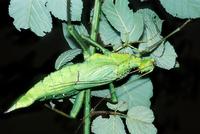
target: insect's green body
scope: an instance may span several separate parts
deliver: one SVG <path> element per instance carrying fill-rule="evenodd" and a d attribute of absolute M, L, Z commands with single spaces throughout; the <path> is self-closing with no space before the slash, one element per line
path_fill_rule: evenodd
<path fill-rule="evenodd" d="M 134 56 L 135 55 L 125 54 L 111 53 L 107 55 L 95 54 L 89 57 L 85 62 L 64 67 L 61 69 L 50 74 L 42 80 L 36 84 L 26 93 L 17 100 L 7 112 L 12 111 L 16 109 L 29 106 L 37 100 L 42 100 L 56 98 L 62 98 L 66 96 L 70 96 L 76 94 L 81 90 L 102 85 L 108 84 L 115 80 L 120 79 L 124 77 L 129 74 L 132 69 L 137 68 L 141 72 L 151 72 L 154 67 L 154 60 L 149 58 L 142 58 Z"/>

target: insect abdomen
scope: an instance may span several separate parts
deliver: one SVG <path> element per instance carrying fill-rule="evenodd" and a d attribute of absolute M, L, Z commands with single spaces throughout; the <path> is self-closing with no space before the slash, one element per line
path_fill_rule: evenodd
<path fill-rule="evenodd" d="M 24 95 L 6 112 L 8 112 L 24 107 L 26 107 L 30 105 L 36 100 L 38 100 L 46 98 L 50 99 L 57 95 L 65 94 L 66 96 L 75 94 L 76 93 L 80 90 L 84 90 L 83 89 L 97 86 L 107 84 L 111 82 L 117 78 L 116 71 L 117 66 L 112 64 L 111 65 L 103 64 L 98 64 L 91 62 L 85 62 L 85 63 L 68 66 L 57 71 L 52 73 L 36 84 Z"/>
<path fill-rule="evenodd" d="M 22 96 L 4 113 L 7 113 L 19 108 L 21 108 L 29 106 L 34 103 L 35 99 L 28 93 L 26 93 L 26 94 Z"/>

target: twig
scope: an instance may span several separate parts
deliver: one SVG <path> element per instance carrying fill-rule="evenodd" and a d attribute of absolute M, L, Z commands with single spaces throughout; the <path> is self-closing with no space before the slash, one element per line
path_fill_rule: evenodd
<path fill-rule="evenodd" d="M 127 117 L 127 115 L 119 112 L 113 111 L 115 112 L 111 111 L 92 111 L 91 114 L 91 118 L 92 116 L 103 115 L 118 115 L 125 118 Z"/>
<path fill-rule="evenodd" d="M 68 118 L 72 118 L 70 116 L 63 112 L 55 108 L 51 108 L 48 104 L 44 104 L 45 107 L 63 116 Z"/>

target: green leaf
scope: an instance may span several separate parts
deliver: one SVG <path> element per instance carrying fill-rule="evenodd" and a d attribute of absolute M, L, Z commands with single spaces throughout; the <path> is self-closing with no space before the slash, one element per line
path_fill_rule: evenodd
<path fill-rule="evenodd" d="M 128 111 L 127 115 L 126 122 L 128 129 L 131 134 L 155 134 L 157 133 L 157 129 L 155 127 L 152 123 L 154 119 L 154 117 L 153 113 L 149 108 L 141 106 L 135 106 L 137 107 L 133 107 Z"/>
<path fill-rule="evenodd" d="M 108 108 L 113 110 L 116 111 L 121 111 L 122 112 L 128 110 L 128 103 L 124 101 L 120 101 L 122 100 L 118 101 L 118 103 L 116 104 L 112 104 L 108 102 L 106 103 L 108 104 L 106 104 Z"/>
<path fill-rule="evenodd" d="M 63 34 L 65 39 L 66 40 L 68 44 L 71 49 L 79 48 L 79 46 L 73 39 L 68 31 L 67 26 L 67 24 L 66 23 L 62 23 Z"/>
<path fill-rule="evenodd" d="M 156 61 L 156 66 L 160 67 L 161 68 L 166 69 L 168 70 L 173 68 L 176 67 L 176 63 L 177 63 L 176 61 L 177 55 L 172 45 L 167 41 L 164 45 L 164 53 L 163 51 L 162 55 L 158 56 L 159 55 L 155 55 L 155 51 L 152 55 L 151 53 L 151 57 L 153 57 Z"/>
<path fill-rule="evenodd" d="M 119 87 L 118 87 L 116 91 L 118 98 L 119 101 L 123 101 L 128 103 L 128 107 L 129 109 L 133 107 L 134 106 L 141 106 L 150 107 L 151 104 L 150 99 L 153 95 L 153 86 L 150 79 L 148 78 L 142 78 L 138 75 L 132 75 L 132 76 L 126 83 Z"/>
<path fill-rule="evenodd" d="M 67 0 L 47 0 L 47 7 L 52 14 L 56 17 L 62 20 L 66 20 L 67 22 Z M 71 20 L 74 21 L 81 21 L 81 16 L 82 12 L 83 4 L 82 0 L 71 0 L 71 8 L 70 6 L 71 12 Z"/>
<path fill-rule="evenodd" d="M 105 45 L 107 45 L 111 44 L 113 46 L 117 46 L 115 45 L 119 46 L 119 45 L 121 46 L 122 44 L 120 36 L 120 33 L 113 28 L 108 22 L 102 13 L 101 18 L 99 25 L 99 32 L 101 39 Z"/>
<path fill-rule="evenodd" d="M 149 47 L 153 45 L 162 39 L 161 33 L 163 20 L 160 19 L 155 12 L 149 9 L 142 9 L 138 10 L 138 14 L 139 12 L 143 17 L 145 26 L 144 28 L 144 32 L 142 36 L 141 40 L 145 42 L 146 43 L 140 43 L 139 48 L 139 50 L 144 50 Z M 162 49 L 164 48 L 161 45 Z"/>
<path fill-rule="evenodd" d="M 92 90 L 91 93 L 92 96 L 103 98 L 110 98 L 111 97 L 110 94 L 109 89 L 103 89 L 101 90 Z"/>
<path fill-rule="evenodd" d="M 128 8 L 128 4 L 129 4 L 128 0 L 116 0 L 114 5 L 113 0 L 107 0 L 103 3 L 102 8 L 102 9 L 107 18 L 112 26 L 117 30 L 120 32 L 125 33 L 129 33 L 130 31 L 133 27 L 133 12 Z"/>
<path fill-rule="evenodd" d="M 63 34 L 65 39 L 70 47 L 71 49 L 80 48 L 78 44 L 74 40 L 71 36 L 67 29 L 67 24 L 66 23 L 62 23 Z M 76 25 L 74 26 L 78 33 L 81 34 L 88 36 L 89 35 L 87 31 L 87 30 L 83 24 L 79 24 L 81 25 Z"/>
<path fill-rule="evenodd" d="M 130 22 L 134 25 L 133 26 L 129 33 L 128 32 L 128 37 L 126 33 L 122 33 L 121 36 L 123 42 L 126 42 L 128 39 L 128 42 L 134 42 L 138 41 L 141 36 L 143 32 L 144 27 L 144 23 L 143 20 L 142 15 L 136 12 L 136 13 L 133 14 L 133 18 L 134 18 L 132 22 Z"/>
<path fill-rule="evenodd" d="M 9 7 L 9 15 L 14 18 L 14 24 L 16 28 L 20 31 L 20 29 L 29 29 L 30 27 L 31 31 L 32 31 L 39 36 L 44 36 L 46 33 L 51 31 L 52 25 L 52 19 L 48 10 L 45 5 L 47 1 L 45 0 L 11 0 Z"/>
<path fill-rule="evenodd" d="M 122 53 L 133 54 L 133 49 L 129 47 L 126 47 L 124 48 L 119 51 L 118 52 L 118 53 Z"/>
<path fill-rule="evenodd" d="M 116 93 L 119 101 L 126 102 L 128 105 L 128 109 L 129 109 L 134 106 L 141 106 L 150 107 L 151 104 L 150 99 L 152 97 L 153 93 L 153 87 L 150 79 L 148 78 L 142 78 L 138 75 L 132 75 L 130 79 L 124 84 L 122 86 L 116 87 Z M 102 90 L 92 91 L 92 95 L 98 97 L 106 98 L 110 98 L 110 93 L 108 89 L 104 89 Z"/>
<path fill-rule="evenodd" d="M 143 30 L 143 20 L 140 14 L 134 13 L 133 15 L 133 11 L 129 9 L 128 4 L 129 4 L 128 0 L 116 0 L 114 5 L 113 0 L 107 0 L 103 3 L 102 8 L 103 12 L 106 16 L 106 17 L 112 26 L 121 33 L 121 37 L 123 41 L 131 42 L 138 41 L 138 40 L 142 34 Z"/>
<path fill-rule="evenodd" d="M 77 32 L 81 35 L 89 36 L 88 32 L 84 25 L 82 24 L 78 25 L 74 25 L 76 30 L 77 30 Z"/>
<path fill-rule="evenodd" d="M 57 59 L 55 63 L 55 69 L 57 70 L 64 66 L 65 65 L 72 60 L 78 55 L 82 53 L 82 50 L 80 49 L 76 49 L 78 48 L 74 49 L 68 50 L 64 52 L 61 54 L 60 55 Z"/>
<path fill-rule="evenodd" d="M 187 18 L 199 18 L 200 16 L 200 0 L 160 0 L 160 1 L 162 5 L 166 10 L 167 12 L 176 17 L 184 19 Z"/>
<path fill-rule="evenodd" d="M 112 115 L 108 118 L 103 118 L 100 116 L 99 116 L 95 119 L 93 120 L 92 125 L 92 132 L 96 134 L 126 134 L 123 122 L 122 121 L 119 116 L 112 116 Z"/>
<path fill-rule="evenodd" d="M 66 0 L 11 0 L 9 7 L 9 15 L 14 18 L 14 24 L 16 28 L 20 31 L 20 29 L 28 29 L 30 28 L 36 35 L 40 36 L 44 36 L 46 33 L 51 31 L 52 27 L 52 19 L 49 11 L 51 11 L 54 16 L 62 20 L 67 20 L 66 17 L 67 19 L 66 10 L 67 12 L 66 5 Z M 72 1 L 71 2 L 71 8 L 72 20 L 75 21 L 80 21 L 82 12 L 83 4 L 82 0 L 74 0 Z"/>
<path fill-rule="evenodd" d="M 143 35 L 141 40 L 146 41 L 145 43 L 140 43 L 139 45 L 139 49 L 140 51 L 145 50 L 158 42 L 164 38 L 160 35 L 161 33 L 163 20 L 162 20 L 158 17 L 156 13 L 149 9 L 141 9 L 137 11 L 142 14 L 144 19 L 145 25 L 145 27 Z M 169 42 L 165 41 L 163 41 L 151 54 L 150 56 L 155 59 L 156 63 L 156 67 L 157 66 L 164 69 L 168 69 L 168 70 L 175 67 L 176 60 L 177 56 L 173 46 L 171 46 Z"/>

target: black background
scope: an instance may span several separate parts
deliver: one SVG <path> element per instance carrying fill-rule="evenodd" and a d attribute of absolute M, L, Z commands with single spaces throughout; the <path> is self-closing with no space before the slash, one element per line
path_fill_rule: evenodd
<path fill-rule="evenodd" d="M 23 134 L 27 133 L 32 134 L 39 134 L 46 133 L 53 134 L 53 133 L 62 134 L 67 133 L 74 134 L 80 123 L 80 120 L 74 120 L 65 118 L 47 109 L 41 104 L 35 104 L 29 108 L 18 111 L 7 115 L 3 114 L 6 109 L 17 97 L 28 89 L 37 81 L 54 70 L 54 64 L 55 60 L 59 54 L 67 49 L 67 46 L 62 34 L 61 24 L 58 20 L 54 19 L 54 26 L 51 33 L 42 38 L 40 38 L 28 30 L 17 31 L 12 23 L 13 19 L 8 14 L 8 0 L 0 0 L 0 92 L 0 134 Z M 154 87 L 154 95 L 152 99 L 152 108 L 156 117 L 154 125 L 158 128 L 158 134 L 193 134 L 200 133 L 199 127 L 200 115 L 200 90 L 200 82 L 199 78 L 200 74 L 200 44 L 200 20 L 194 20 L 189 24 L 180 32 L 173 36 L 169 40 L 173 45 L 178 55 L 178 60 L 181 68 L 168 71 L 157 68 L 155 70 L 151 75 Z M 182 24 L 186 20 L 181 20 L 174 18 L 165 12 L 163 8 L 160 6 L 158 1 L 151 0 L 152 8 L 158 13 L 161 18 L 166 20 L 163 26 L 163 36 L 166 35 Z"/>

